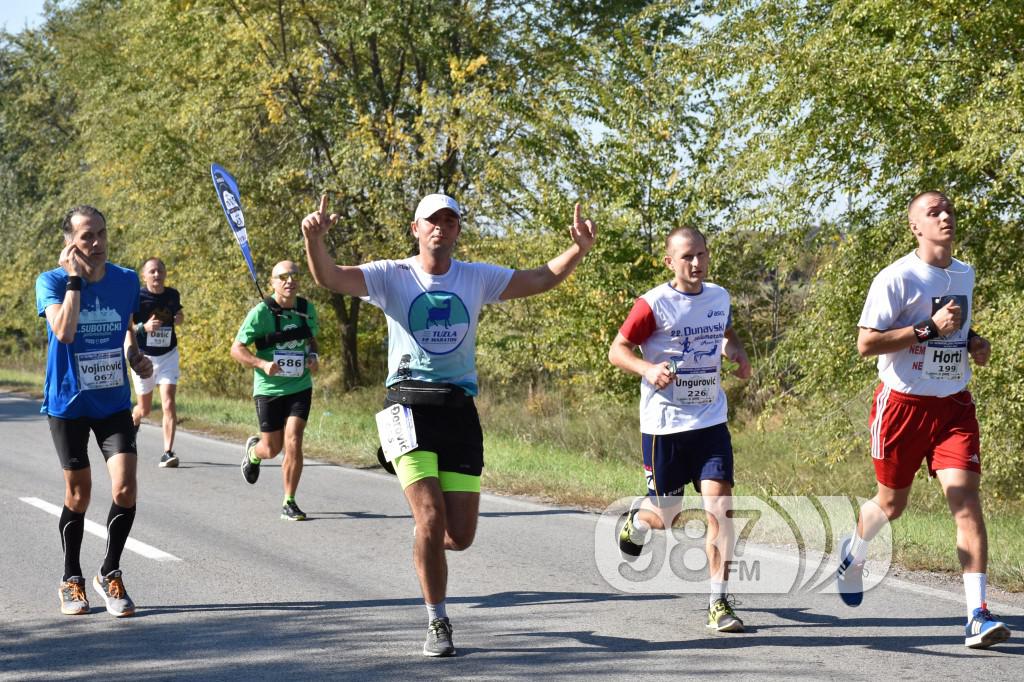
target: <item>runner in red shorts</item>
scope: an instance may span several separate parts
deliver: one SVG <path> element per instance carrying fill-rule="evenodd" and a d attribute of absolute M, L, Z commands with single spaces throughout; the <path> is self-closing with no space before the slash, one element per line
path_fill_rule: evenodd
<path fill-rule="evenodd" d="M 942 487 L 957 526 L 956 547 L 963 571 L 967 610 L 965 646 L 982 649 L 1010 638 L 1009 629 L 990 614 L 985 605 L 987 538 L 979 493 L 981 467 L 979 429 L 971 394 L 965 389 L 972 373 L 967 358 L 984 367 L 990 356 L 990 342 L 970 330 L 975 269 L 951 256 L 956 227 L 955 211 L 948 197 L 937 191 L 917 194 L 908 206 L 909 225 L 919 247 L 880 272 L 873 281 L 859 323 L 858 350 L 862 357 L 876 356 L 881 383 L 875 393 L 870 422 L 871 451 L 878 483 L 876 497 L 861 507 L 856 533 L 842 542 L 838 578 L 841 598 L 853 607 L 863 600 L 862 574 L 869 543 L 886 523 L 899 517 L 907 505 L 914 476 L 924 462 Z"/>

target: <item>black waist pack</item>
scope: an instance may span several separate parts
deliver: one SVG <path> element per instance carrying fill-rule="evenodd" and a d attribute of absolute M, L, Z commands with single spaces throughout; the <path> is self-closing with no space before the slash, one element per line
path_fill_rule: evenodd
<path fill-rule="evenodd" d="M 473 399 L 465 393 L 464 389 L 454 384 L 429 382 L 416 380 L 406 380 L 388 387 L 386 396 L 388 401 L 395 403 L 412 406 L 431 406 L 460 407 L 469 403 Z"/>

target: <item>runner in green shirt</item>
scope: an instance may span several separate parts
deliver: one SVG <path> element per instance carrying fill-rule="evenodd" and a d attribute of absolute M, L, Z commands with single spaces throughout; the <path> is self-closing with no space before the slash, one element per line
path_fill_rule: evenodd
<path fill-rule="evenodd" d="M 292 261 L 281 261 L 274 266 L 270 283 L 274 293 L 250 310 L 236 336 L 231 348 L 231 356 L 241 364 L 254 370 L 254 395 L 261 436 L 250 436 L 245 445 L 241 470 L 246 481 L 252 485 L 258 480 L 261 460 L 274 458 L 284 448 L 282 470 L 285 496 L 281 516 L 285 520 L 305 520 L 306 516 L 296 504 L 295 495 L 303 466 L 302 440 L 312 401 L 312 375 L 319 369 L 315 337 L 319 330 L 316 312 L 313 304 L 298 296 L 298 268 Z M 255 345 L 255 354 L 249 349 L 248 345 Z"/>

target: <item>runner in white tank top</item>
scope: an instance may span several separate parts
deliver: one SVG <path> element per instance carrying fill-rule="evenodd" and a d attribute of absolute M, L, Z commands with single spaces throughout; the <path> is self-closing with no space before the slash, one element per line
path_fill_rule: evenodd
<path fill-rule="evenodd" d="M 618 367 L 641 377 L 640 421 L 645 473 L 648 483 L 648 497 L 636 501 L 618 535 L 619 548 L 627 559 L 640 555 L 649 529 L 668 529 L 680 509 L 684 486 L 692 483 L 702 495 L 708 524 L 706 546 L 711 580 L 707 626 L 721 632 L 743 632 L 743 623 L 736 615 L 727 596 L 727 575 L 724 570 L 733 554 L 734 533 L 727 513 L 731 508 L 733 482 L 733 452 L 728 431 L 726 398 L 719 382 L 722 356 L 738 364 L 737 377 L 746 378 L 751 374 L 749 359 L 731 323 L 730 298 L 725 288 L 705 282 L 709 264 L 709 250 L 704 236 L 695 228 L 683 227 L 668 233 L 664 263 L 673 273 L 673 281 L 653 288 L 638 299 L 609 349 L 609 360 Z M 634 353 L 640 347 L 642 358 Z"/>

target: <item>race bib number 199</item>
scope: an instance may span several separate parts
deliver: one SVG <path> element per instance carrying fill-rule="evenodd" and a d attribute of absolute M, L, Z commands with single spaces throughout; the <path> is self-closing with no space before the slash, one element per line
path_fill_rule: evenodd
<path fill-rule="evenodd" d="M 94 390 L 118 387 L 124 384 L 124 357 L 120 348 L 115 349 L 76 353 L 76 360 L 81 390 Z"/>
<path fill-rule="evenodd" d="M 965 373 L 966 359 L 967 352 L 965 343 L 961 341 L 944 341 L 932 340 L 927 343 L 925 349 L 925 356 L 922 370 L 925 377 L 934 380 L 957 381 L 962 380 Z"/>
<path fill-rule="evenodd" d="M 926 379 L 948 381 L 961 381 L 966 373 L 967 352 L 965 340 L 952 340 L 934 339 L 927 342 L 922 369 L 923 375 Z M 948 294 L 938 297 L 933 297 L 931 301 L 933 315 L 941 308 L 952 302 L 960 307 L 964 320 L 968 319 L 970 301 L 966 295 L 958 294 Z"/>

